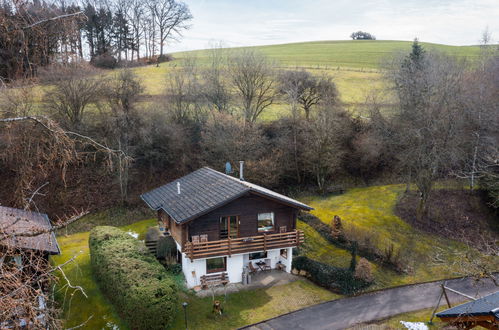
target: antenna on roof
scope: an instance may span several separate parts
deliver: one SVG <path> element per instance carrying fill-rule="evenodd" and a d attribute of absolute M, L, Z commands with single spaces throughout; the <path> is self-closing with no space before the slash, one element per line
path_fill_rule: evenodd
<path fill-rule="evenodd" d="M 177 182 L 177 193 L 180 194 L 181 194 L 180 182 Z"/>
<path fill-rule="evenodd" d="M 240 180 L 243 181 L 244 181 L 244 174 L 243 176 L 244 168 L 244 161 L 240 161 L 239 164 L 240 162 L 240 170 L 239 172 L 240 176 Z"/>

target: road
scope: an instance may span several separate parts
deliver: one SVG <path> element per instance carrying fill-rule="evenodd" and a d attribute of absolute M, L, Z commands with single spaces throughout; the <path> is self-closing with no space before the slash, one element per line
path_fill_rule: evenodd
<path fill-rule="evenodd" d="M 321 329 L 326 329 L 330 330 L 347 328 L 356 324 L 383 319 L 399 314 L 435 307 L 441 292 L 441 285 L 444 281 L 437 281 L 428 283 L 398 287 L 331 301 L 309 307 L 252 325 L 243 328 L 246 329 L 256 330 Z M 490 278 L 479 282 L 468 278 L 450 280 L 446 281 L 446 286 L 473 297 L 481 297 L 499 290 Z M 458 295 L 447 290 L 449 299 L 452 304 L 465 301 L 465 297 Z M 441 306 L 446 305 L 445 298 L 442 298 Z"/>

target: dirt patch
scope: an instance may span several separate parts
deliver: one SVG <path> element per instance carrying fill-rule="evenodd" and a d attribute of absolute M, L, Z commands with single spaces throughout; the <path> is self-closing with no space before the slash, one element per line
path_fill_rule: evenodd
<path fill-rule="evenodd" d="M 398 202 L 395 209 L 395 214 L 416 228 L 426 232 L 458 240 L 471 245 L 477 248 L 483 252 L 487 252 L 491 250 L 490 248 L 499 244 L 499 221 L 485 205 L 481 197 L 477 194 L 464 190 L 435 190 L 431 195 L 428 206 L 429 211 L 427 216 L 419 221 L 416 216 L 416 210 L 419 200 L 419 195 L 415 192 L 411 192 L 404 195 Z"/>

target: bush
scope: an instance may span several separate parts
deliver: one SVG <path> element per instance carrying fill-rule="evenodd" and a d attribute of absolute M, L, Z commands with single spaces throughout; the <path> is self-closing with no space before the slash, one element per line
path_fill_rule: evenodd
<path fill-rule="evenodd" d="M 172 257 L 176 257 L 177 249 L 177 247 L 175 242 L 171 236 L 161 236 L 158 240 L 156 246 L 156 257 L 159 259 L 168 259 Z"/>
<path fill-rule="evenodd" d="M 352 272 L 348 269 L 336 267 L 316 261 L 305 256 L 300 256 L 293 258 L 293 267 L 300 271 L 305 271 L 308 273 L 311 280 L 321 286 L 341 294 L 351 294 L 369 285 L 370 284 L 362 279 L 358 279 L 354 277 Z"/>
<path fill-rule="evenodd" d="M 369 283 L 373 282 L 372 266 L 368 260 L 364 258 L 360 258 L 356 266 L 354 276 L 356 279 L 365 281 L 365 282 Z"/>
<path fill-rule="evenodd" d="M 168 273 L 147 250 L 144 244 L 116 227 L 102 226 L 93 228 L 90 234 L 89 243 L 91 255 L 91 261 L 93 272 L 102 291 L 115 306 L 121 317 L 134 329 L 164 329 L 171 323 L 177 306 L 177 288 L 172 278 Z"/>
<path fill-rule="evenodd" d="M 106 69 L 113 69 L 117 67 L 117 59 L 111 55 L 107 54 L 103 54 L 93 57 L 91 60 L 91 64 L 95 66 L 96 67 Z"/>
<path fill-rule="evenodd" d="M 169 62 L 173 60 L 174 59 L 172 55 L 170 54 L 164 54 L 159 56 L 158 55 L 157 61 L 158 63 Z"/>

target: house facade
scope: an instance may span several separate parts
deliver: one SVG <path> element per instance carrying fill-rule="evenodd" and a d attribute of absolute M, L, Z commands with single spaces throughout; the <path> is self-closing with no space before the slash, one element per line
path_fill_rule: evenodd
<path fill-rule="evenodd" d="M 172 237 L 176 243 L 188 287 L 192 288 L 201 284 L 203 276 L 221 275 L 232 283 L 242 282 L 245 271 L 251 268 L 278 269 L 291 272 L 293 249 L 304 241 L 304 233 L 296 229 L 296 216 L 300 210 L 311 210 L 312 208 L 300 202 L 262 187 L 208 168 L 204 167 L 177 180 L 142 195 L 142 199 L 153 209 L 157 211 L 160 224 Z"/>

